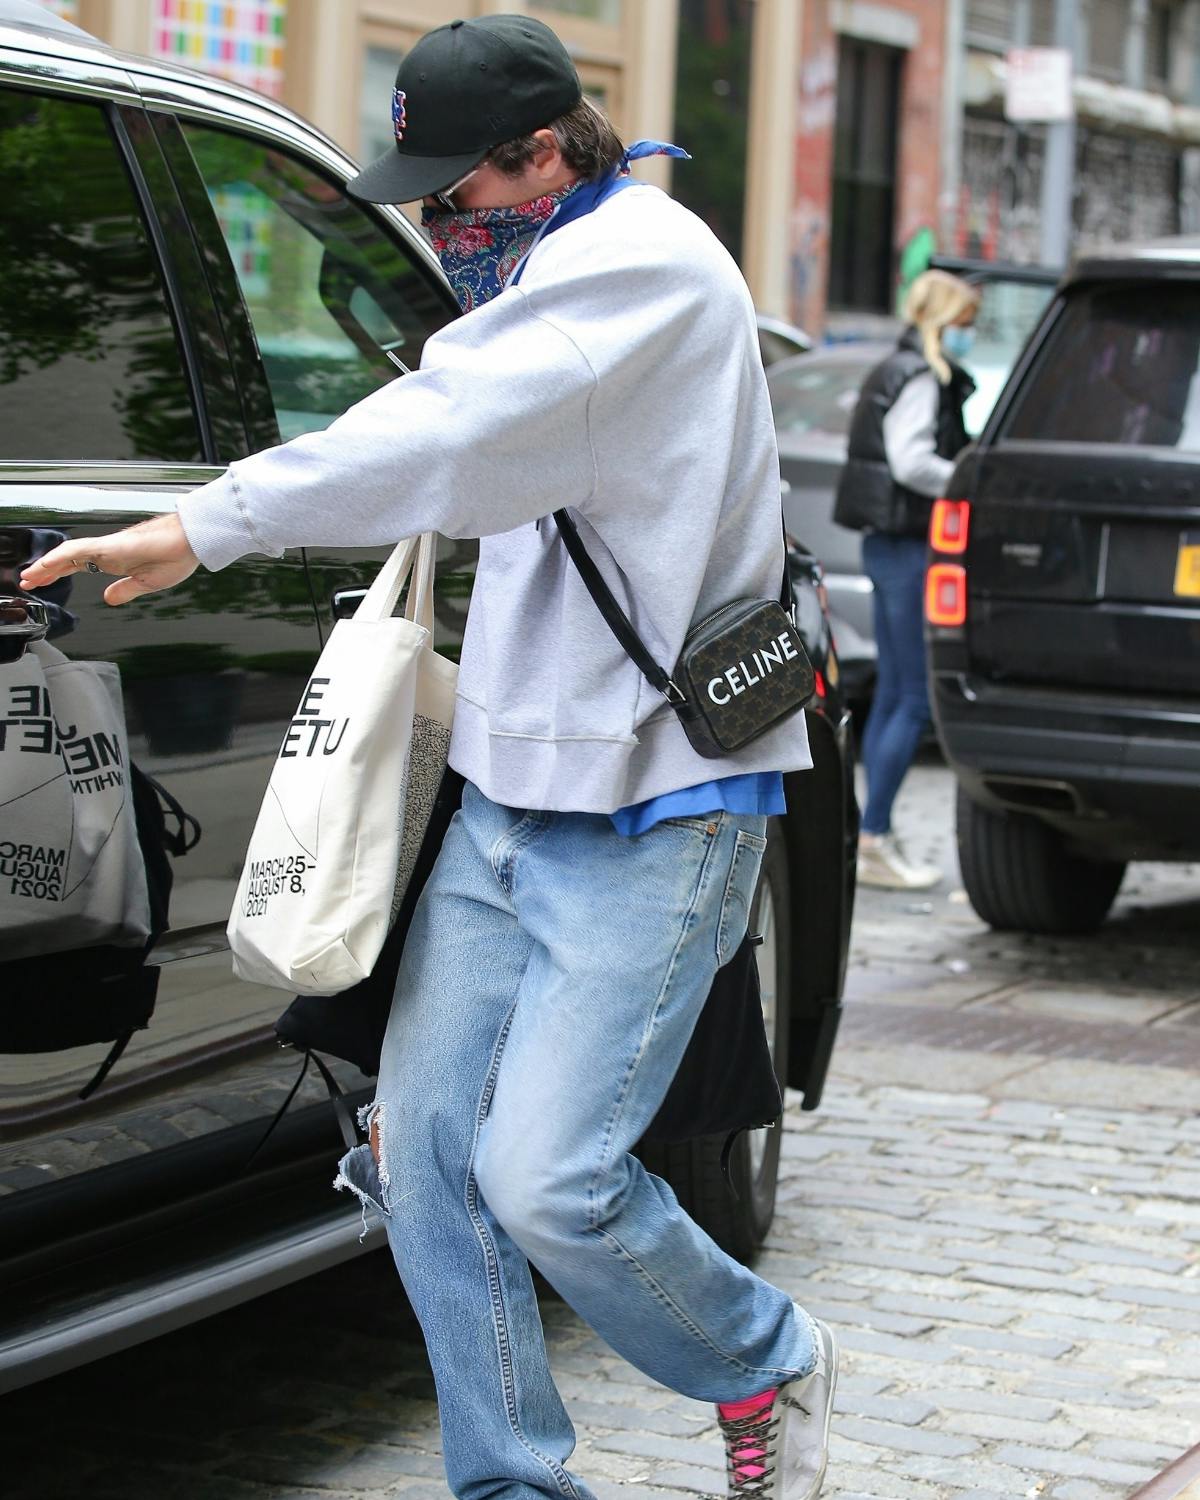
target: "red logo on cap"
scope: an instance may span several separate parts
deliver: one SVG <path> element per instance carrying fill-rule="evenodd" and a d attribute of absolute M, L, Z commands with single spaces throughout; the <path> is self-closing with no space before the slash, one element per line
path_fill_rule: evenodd
<path fill-rule="evenodd" d="M 404 132 L 407 127 L 406 102 L 406 95 L 404 91 L 397 88 L 393 92 L 392 113 L 392 118 L 396 143 L 400 144 L 403 139 Z"/>

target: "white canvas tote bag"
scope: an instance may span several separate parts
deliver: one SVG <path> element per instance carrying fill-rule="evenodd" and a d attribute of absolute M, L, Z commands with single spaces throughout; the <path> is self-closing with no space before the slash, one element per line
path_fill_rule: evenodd
<path fill-rule="evenodd" d="M 237 976 L 303 994 L 336 994 L 370 974 L 413 870 L 447 761 L 458 667 L 433 650 L 433 589 L 436 536 L 428 533 L 399 544 L 351 618 L 336 623 L 283 740 L 250 842 L 227 931 Z M 410 571 L 411 581 L 403 617 L 392 614 Z"/>
<path fill-rule="evenodd" d="M 108 662 L 74 662 L 46 642 L 34 642 L 18 661 L 0 666 L 0 950 L 6 960 L 37 956 L 102 944 L 137 947 L 145 943 L 151 930 L 145 865 L 138 842 L 128 767 L 129 757 L 118 667 Z"/>

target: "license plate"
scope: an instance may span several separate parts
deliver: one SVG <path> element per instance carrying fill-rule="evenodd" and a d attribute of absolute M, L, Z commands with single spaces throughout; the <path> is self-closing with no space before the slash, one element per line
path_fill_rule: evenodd
<path fill-rule="evenodd" d="M 1179 548 L 1174 586 L 1174 592 L 1177 596 L 1192 597 L 1200 597 L 1200 542 L 1189 536 L 1184 538 Z"/>

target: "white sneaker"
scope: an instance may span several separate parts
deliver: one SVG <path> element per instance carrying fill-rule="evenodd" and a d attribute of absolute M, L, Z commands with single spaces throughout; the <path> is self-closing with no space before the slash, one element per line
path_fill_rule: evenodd
<path fill-rule="evenodd" d="M 731 1419 L 718 1415 L 726 1446 L 728 1490 L 731 1500 L 815 1500 L 821 1489 L 827 1466 L 829 1434 L 838 1363 L 837 1343 L 831 1328 L 818 1320 L 812 1319 L 817 1335 L 818 1360 L 815 1369 L 807 1376 L 779 1387 L 771 1404 L 750 1416 Z"/>
<path fill-rule="evenodd" d="M 860 834 L 858 848 L 858 881 L 865 886 L 897 890 L 926 890 L 940 883 L 943 877 L 940 869 L 936 866 L 915 864 L 909 861 L 895 836 L 891 833 L 883 835 Z"/>

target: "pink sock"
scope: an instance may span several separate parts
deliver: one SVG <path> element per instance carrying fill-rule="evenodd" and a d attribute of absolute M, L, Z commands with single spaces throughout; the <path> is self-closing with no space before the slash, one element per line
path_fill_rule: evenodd
<path fill-rule="evenodd" d="M 772 1388 L 759 1394 L 737 1402 L 719 1404 L 718 1409 L 722 1417 L 728 1420 L 750 1416 L 772 1405 L 777 1394 L 777 1388 Z"/>
<path fill-rule="evenodd" d="M 761 1476 L 764 1470 L 765 1447 L 755 1442 L 753 1435 L 747 1434 L 735 1441 L 731 1449 L 731 1460 L 735 1473 L 740 1477 L 755 1478 Z M 761 1413 L 761 1420 L 767 1421 L 776 1398 L 778 1388 L 772 1388 L 749 1398 L 735 1402 L 718 1404 L 718 1413 L 726 1421 L 746 1419 Z"/>

